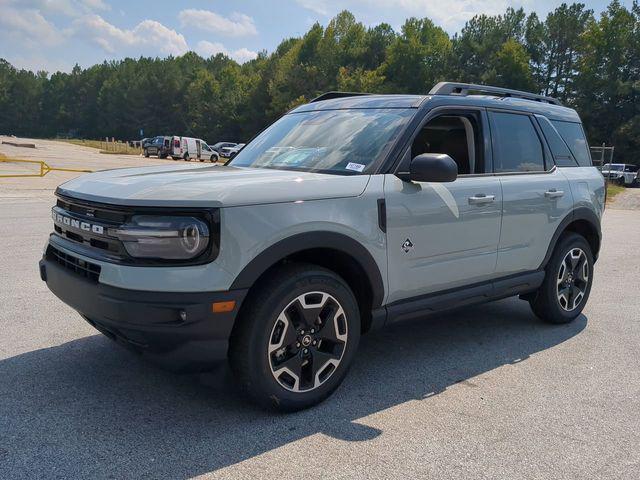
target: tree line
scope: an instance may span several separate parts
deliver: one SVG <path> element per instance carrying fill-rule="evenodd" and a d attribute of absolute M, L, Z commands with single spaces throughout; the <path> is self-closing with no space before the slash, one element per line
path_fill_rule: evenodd
<path fill-rule="evenodd" d="M 179 57 L 126 59 L 51 74 L 17 69 L 0 58 L 0 133 L 39 137 L 66 135 L 88 138 L 138 139 L 141 128 L 145 135 L 178 134 L 200 137 L 210 141 L 246 141 L 287 110 L 331 90 L 426 94 L 436 82 L 445 80 L 488 84 L 543 93 L 557 98 L 578 110 L 585 124 L 590 143 L 616 145 L 616 160 L 640 164 L 640 4 L 635 0 L 629 9 L 616 0 L 598 15 L 580 3 L 562 4 L 543 19 L 534 13 L 509 8 L 500 16 L 477 15 L 467 22 L 461 31 L 451 36 L 428 18 L 408 18 L 398 33 L 388 23 L 366 28 L 348 11 L 341 12 L 324 27 L 316 22 L 303 37 L 284 39 L 272 53 L 261 52 L 257 59 L 241 65 L 222 54 L 205 59 L 192 52 Z"/>

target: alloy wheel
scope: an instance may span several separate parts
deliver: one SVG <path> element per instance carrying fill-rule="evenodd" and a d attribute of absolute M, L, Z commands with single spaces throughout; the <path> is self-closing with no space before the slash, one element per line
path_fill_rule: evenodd
<path fill-rule="evenodd" d="M 584 298 L 589 282 L 589 265 L 585 252 L 579 248 L 572 248 L 565 256 L 562 261 L 557 276 L 557 299 L 562 309 L 566 311 L 572 311 L 576 309 Z"/>
<path fill-rule="evenodd" d="M 293 392 L 304 392 L 313 390 L 321 386 L 335 373 L 344 355 L 348 338 L 348 329 L 345 311 L 336 298 L 326 292 L 312 291 L 298 296 L 286 306 L 278 316 L 270 335 L 268 349 L 268 360 L 272 375 L 283 388 Z"/>

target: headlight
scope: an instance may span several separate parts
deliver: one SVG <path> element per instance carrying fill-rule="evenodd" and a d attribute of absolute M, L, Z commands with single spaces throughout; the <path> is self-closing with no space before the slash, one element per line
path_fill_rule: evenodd
<path fill-rule="evenodd" d="M 128 222 L 120 227 L 109 230 L 109 234 L 119 239 L 130 256 L 137 258 L 152 258 L 172 260 L 187 260 L 195 258 L 202 254 L 208 247 L 210 238 L 209 228 L 205 222 L 195 217 L 180 216 L 134 215 Z"/>

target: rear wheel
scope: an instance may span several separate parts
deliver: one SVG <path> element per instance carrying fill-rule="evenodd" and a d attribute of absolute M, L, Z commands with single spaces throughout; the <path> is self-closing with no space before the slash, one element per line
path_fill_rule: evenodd
<path fill-rule="evenodd" d="M 581 235 L 570 233 L 561 238 L 545 270 L 546 274 L 544 282 L 529 302 L 536 316 L 551 323 L 568 323 L 580 315 L 589 297 L 593 279 L 593 255 L 589 244 Z"/>
<path fill-rule="evenodd" d="M 307 408 L 324 400 L 338 387 L 346 375 L 357 349 L 360 335 L 360 318 L 356 299 L 346 283 L 333 272 L 313 265 L 299 264 L 280 268 L 252 293 L 242 312 L 231 338 L 229 354 L 231 366 L 245 392 L 261 405 L 284 411 L 292 411 Z"/>
<path fill-rule="evenodd" d="M 148 149 L 144 149 L 144 156 L 147 158 L 149 158 L 150 155 L 149 154 Z"/>
<path fill-rule="evenodd" d="M 190 161 L 190 159 L 188 153 L 185 153 L 183 157 L 183 160 L 186 161 Z"/>

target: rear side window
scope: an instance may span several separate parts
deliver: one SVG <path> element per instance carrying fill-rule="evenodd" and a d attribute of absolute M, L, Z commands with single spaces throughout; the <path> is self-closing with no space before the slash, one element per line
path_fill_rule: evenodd
<path fill-rule="evenodd" d="M 567 122 L 561 121 L 552 121 L 554 126 L 568 146 L 577 162 L 581 166 L 591 166 L 592 164 L 590 153 L 582 126 L 580 123 Z"/>
<path fill-rule="evenodd" d="M 545 171 L 544 157 L 542 144 L 530 117 L 526 115 L 490 112 L 491 128 L 494 151 L 494 171 L 498 173 L 514 172 Z"/>
<path fill-rule="evenodd" d="M 542 116 L 536 116 L 537 119 L 554 158 L 556 165 L 563 167 L 576 167 L 578 165 L 568 147 L 555 128 L 547 118 Z"/>

